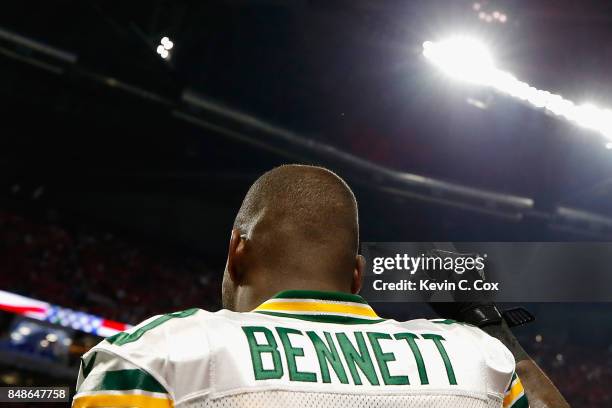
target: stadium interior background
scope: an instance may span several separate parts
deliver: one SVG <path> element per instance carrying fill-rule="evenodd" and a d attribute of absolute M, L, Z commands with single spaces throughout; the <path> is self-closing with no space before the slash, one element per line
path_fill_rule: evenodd
<path fill-rule="evenodd" d="M 321 164 L 339 172 L 353 186 L 360 204 L 361 238 L 366 241 L 608 241 L 612 236 L 612 151 L 598 135 L 487 88 L 455 83 L 442 76 L 422 57 L 422 42 L 457 30 L 470 31 L 494 44 L 498 63 L 540 89 L 552 90 L 574 100 L 593 100 L 603 106 L 612 106 L 612 3 L 601 1 L 491 1 L 261 0 L 113 2 L 64 0 L 51 2 L 18 1 L 3 4 L 0 21 L 0 289 L 122 323 L 134 324 L 149 316 L 194 307 L 216 310 L 220 307 L 220 283 L 232 220 L 248 187 L 261 172 L 288 161 Z M 612 407 L 612 308 L 610 304 L 529 304 L 539 320 L 516 331 L 521 341 L 574 407 Z M 6 311 L 0 313 L 0 385 L 74 385 L 80 355 L 101 338 L 66 326 L 43 322 Z M 376 305 L 382 315 L 399 319 L 433 315 L 424 304 Z M 487 18 L 500 9 L 504 20 Z M 531 205 L 511 197 L 527 197 Z"/>

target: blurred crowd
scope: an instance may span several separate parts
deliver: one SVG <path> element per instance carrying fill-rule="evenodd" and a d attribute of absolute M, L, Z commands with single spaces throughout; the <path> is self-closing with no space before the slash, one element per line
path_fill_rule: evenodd
<path fill-rule="evenodd" d="M 37 222 L 9 212 L 0 210 L 0 268 L 4 271 L 0 275 L 0 288 L 62 306 L 92 313 L 107 318 L 133 325 L 154 314 L 166 313 L 193 307 L 199 307 L 212 310 L 219 308 L 220 272 L 213 273 L 198 259 L 178 254 L 168 255 L 171 251 L 140 245 L 118 238 L 112 234 L 80 228 L 67 229 L 50 222 Z"/>
<path fill-rule="evenodd" d="M 604 350 L 596 348 L 578 347 L 566 344 L 562 347 L 554 347 L 539 346 L 529 351 L 532 356 L 553 382 L 562 392 L 572 407 L 581 408 L 607 408 L 612 407 L 612 349 Z M 564 351 L 559 352 L 560 348 Z"/>
<path fill-rule="evenodd" d="M 202 260 L 156 247 L 128 241 L 111 234 L 81 227 L 67 227 L 51 220 L 37 221 L 6 211 L 0 211 L 0 288 L 67 307 L 96 314 L 106 318 L 134 324 L 152 315 L 196 307 L 212 310 L 218 310 L 221 272 L 208 270 Z M 552 379 L 573 406 L 583 408 L 612 408 L 612 349 L 540 342 L 531 339 L 520 339 L 536 361 Z M 0 383 L 6 383 L 0 376 Z"/>

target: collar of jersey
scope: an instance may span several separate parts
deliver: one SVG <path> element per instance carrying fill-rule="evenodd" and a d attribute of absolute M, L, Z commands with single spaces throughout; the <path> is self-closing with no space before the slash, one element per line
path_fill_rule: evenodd
<path fill-rule="evenodd" d="M 297 290 L 282 291 L 270 299 L 258 306 L 253 312 L 275 316 L 293 318 L 317 322 L 348 324 L 369 324 L 383 321 L 361 296 L 338 292 L 309 291 Z"/>

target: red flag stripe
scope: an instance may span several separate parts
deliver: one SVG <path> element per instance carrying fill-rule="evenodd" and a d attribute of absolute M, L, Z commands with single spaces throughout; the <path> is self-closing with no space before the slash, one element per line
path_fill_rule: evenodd
<path fill-rule="evenodd" d="M 127 326 L 125 323 L 123 323 L 111 320 L 106 320 L 106 319 L 102 321 L 102 326 L 120 331 L 126 330 Z"/>
<path fill-rule="evenodd" d="M 2 304 L 0 304 L 0 310 L 2 310 L 22 315 L 26 313 L 45 313 L 46 309 L 41 307 L 23 306 L 17 306 Z"/>

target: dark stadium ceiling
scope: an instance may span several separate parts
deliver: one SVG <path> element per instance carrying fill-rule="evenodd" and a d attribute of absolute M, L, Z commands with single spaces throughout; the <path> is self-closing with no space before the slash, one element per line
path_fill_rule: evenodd
<path fill-rule="evenodd" d="M 541 89 L 550 90 L 577 101 L 587 100 L 612 107 L 612 3 L 589 1 L 480 1 L 489 10 L 503 9 L 509 20 L 503 24 L 488 24 L 478 19 L 471 1 L 191 1 L 115 2 L 92 1 L 20 2 L 4 5 L 0 20 L 0 91 L 4 130 L 0 139 L 1 195 L 11 202 L 15 184 L 24 192 L 43 186 L 49 204 L 138 230 L 151 231 L 197 247 L 203 228 L 217 235 L 226 229 L 245 189 L 259 172 L 286 161 L 313 161 L 337 169 L 355 184 L 362 201 L 364 238 L 371 240 L 446 239 L 571 239 L 612 236 L 612 150 L 604 149 L 599 136 L 482 88 L 459 85 L 444 78 L 421 57 L 421 43 L 455 32 L 469 31 L 489 40 L 501 66 Z M 534 203 L 527 209 L 499 200 L 466 195 L 463 187 L 525 198 Z M 426 186 L 392 177 L 400 172 L 450 183 Z M 156 50 L 165 35 L 174 42 L 168 59 L 162 59 Z M 355 167 L 363 159 L 376 167 Z M 336 153 L 353 155 L 348 161 L 337 157 Z"/>

